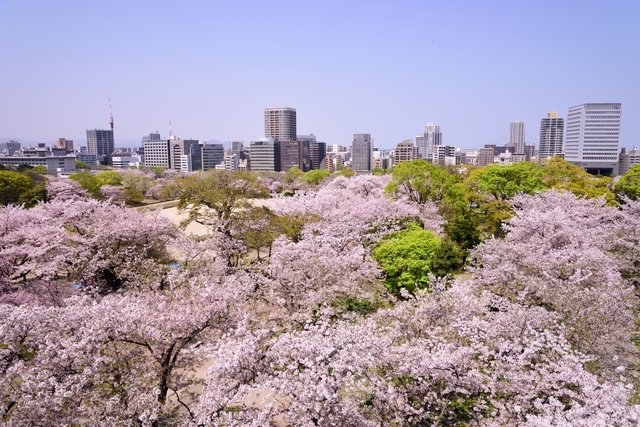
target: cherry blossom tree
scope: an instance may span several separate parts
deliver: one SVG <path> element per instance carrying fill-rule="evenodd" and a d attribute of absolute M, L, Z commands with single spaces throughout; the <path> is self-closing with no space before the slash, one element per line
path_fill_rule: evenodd
<path fill-rule="evenodd" d="M 305 328 L 268 339 L 264 329 L 252 330 L 242 327 L 212 357 L 211 375 L 197 411 L 197 420 L 204 425 L 247 425 L 259 417 L 265 424 L 279 415 L 292 425 L 334 425 L 357 426 L 408 425 L 544 425 L 635 425 L 640 416 L 639 408 L 627 406 L 630 390 L 623 381 L 602 383 L 583 367 L 589 358 L 574 351 L 564 337 L 564 328 L 541 307 L 523 307 L 487 292 L 477 296 L 467 284 L 455 283 L 447 291 L 439 283 L 432 294 L 424 293 L 358 322 L 349 321 L 333 324 L 329 318 L 307 324 Z M 251 402 L 251 396 L 264 395 L 263 403 Z"/>

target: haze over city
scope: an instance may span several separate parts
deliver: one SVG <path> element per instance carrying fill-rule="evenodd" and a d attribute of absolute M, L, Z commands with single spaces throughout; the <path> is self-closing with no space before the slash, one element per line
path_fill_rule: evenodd
<path fill-rule="evenodd" d="M 391 148 L 403 139 L 415 137 L 429 121 L 442 126 L 444 144 L 476 149 L 486 143 L 505 143 L 510 121 L 526 122 L 526 142 L 533 142 L 548 111 L 557 111 L 564 118 L 570 106 L 591 102 L 621 102 L 623 109 L 620 146 L 629 148 L 640 143 L 640 86 L 638 82 L 640 29 L 637 25 L 640 3 L 631 0 L 612 3 L 592 2 L 428 2 L 374 3 L 361 1 L 305 3 L 299 2 L 123 2 L 59 2 L 0 0 L 1 50 L 3 58 L 1 86 L 0 137 L 49 142 L 61 137 L 77 140 L 86 139 L 86 129 L 109 127 L 109 97 L 112 101 L 116 146 L 127 145 L 156 130 L 166 137 L 171 120 L 173 133 L 184 138 L 249 141 L 264 137 L 264 108 L 290 106 L 297 110 L 298 134 L 313 133 L 325 143 L 349 145 L 354 133 L 371 133 L 376 147 Z"/>

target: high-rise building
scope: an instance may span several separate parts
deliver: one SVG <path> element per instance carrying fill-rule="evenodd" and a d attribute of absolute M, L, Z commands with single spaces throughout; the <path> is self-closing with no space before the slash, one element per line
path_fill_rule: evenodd
<path fill-rule="evenodd" d="M 178 171 L 187 172 L 202 169 L 202 160 L 201 147 L 198 140 L 187 140 L 178 139 L 170 141 L 170 168 Z M 182 159 L 182 155 L 189 157 L 189 161 Z"/>
<path fill-rule="evenodd" d="M 284 141 L 294 141 L 297 137 L 297 130 L 296 109 L 287 107 L 285 108 L 267 108 L 264 113 L 265 123 L 265 138 L 271 138 Z"/>
<path fill-rule="evenodd" d="M 625 175 L 629 170 L 631 168 L 639 164 L 640 164 L 640 150 L 638 146 L 634 146 L 630 152 L 626 152 L 626 148 L 623 148 L 619 156 L 619 160 L 618 175 Z"/>
<path fill-rule="evenodd" d="M 565 159 L 583 168 L 591 174 L 612 175 L 617 174 L 621 117 L 621 103 L 587 103 L 570 108 L 567 119 L 565 146 Z"/>
<path fill-rule="evenodd" d="M 275 171 L 277 162 L 276 153 L 276 141 L 272 138 L 265 138 L 260 140 L 250 142 L 250 170 L 255 171 Z"/>
<path fill-rule="evenodd" d="M 515 148 L 515 153 L 525 153 L 525 123 L 521 121 L 515 121 L 510 123 L 509 128 L 508 140 L 507 145 Z"/>
<path fill-rule="evenodd" d="M 60 149 L 64 149 L 67 153 L 71 153 L 74 151 L 74 147 L 73 140 L 68 140 L 64 138 L 58 138 L 56 141 L 56 148 Z"/>
<path fill-rule="evenodd" d="M 559 117 L 557 112 L 549 112 L 547 118 L 542 118 L 540 128 L 538 161 L 551 158 L 563 152 L 564 119 Z"/>
<path fill-rule="evenodd" d="M 414 145 L 412 141 L 409 139 L 401 142 L 397 144 L 394 154 L 394 160 L 395 164 L 402 162 L 410 161 L 415 160 L 416 150 Z"/>
<path fill-rule="evenodd" d="M 436 123 L 428 123 L 424 128 L 423 134 L 416 135 L 416 145 L 419 158 L 432 162 L 433 160 L 433 154 L 434 146 L 442 145 L 443 141 L 441 127 Z"/>
<path fill-rule="evenodd" d="M 9 142 L 0 143 L 0 155 L 5 156 L 12 156 L 16 153 L 20 151 L 21 147 L 21 146 L 20 142 L 12 140 L 7 141 Z"/>
<path fill-rule="evenodd" d="M 494 163 L 495 158 L 497 151 L 497 147 L 493 144 L 485 144 L 484 148 L 477 149 L 477 165 L 481 167 L 489 165 Z"/>
<path fill-rule="evenodd" d="M 100 158 L 105 158 L 111 155 L 114 150 L 114 139 L 113 130 L 88 129 L 87 131 L 86 129 L 88 154 L 93 154 Z"/>
<path fill-rule="evenodd" d="M 373 141 L 370 134 L 354 134 L 353 137 L 351 154 L 352 168 L 357 172 L 372 172 L 373 145 Z"/>
<path fill-rule="evenodd" d="M 144 140 L 143 137 L 144 161 L 145 166 L 152 167 L 160 167 L 164 169 L 168 169 L 171 168 L 170 155 L 170 141 L 166 140 Z"/>

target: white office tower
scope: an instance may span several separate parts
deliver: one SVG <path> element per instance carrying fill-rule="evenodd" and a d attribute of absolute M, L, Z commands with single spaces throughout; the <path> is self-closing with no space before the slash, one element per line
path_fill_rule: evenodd
<path fill-rule="evenodd" d="M 522 154 L 525 153 L 525 123 L 521 121 L 515 121 L 510 123 L 509 127 L 508 146 L 514 147 L 516 153 Z"/>
<path fill-rule="evenodd" d="M 588 103 L 569 108 L 567 120 L 565 146 L 565 159 L 583 168 L 591 174 L 612 175 L 617 175 L 621 116 L 621 103 Z"/>
<path fill-rule="evenodd" d="M 564 119 L 559 117 L 557 112 L 549 112 L 547 117 L 541 119 L 539 142 L 539 150 L 538 159 L 541 161 L 547 159 L 553 158 L 555 155 L 564 153 L 563 152 Z"/>
<path fill-rule="evenodd" d="M 443 139 L 440 125 L 436 123 L 428 123 L 424 128 L 423 134 L 416 135 L 416 145 L 419 158 L 432 162 L 434 157 L 434 147 L 442 144 Z"/>

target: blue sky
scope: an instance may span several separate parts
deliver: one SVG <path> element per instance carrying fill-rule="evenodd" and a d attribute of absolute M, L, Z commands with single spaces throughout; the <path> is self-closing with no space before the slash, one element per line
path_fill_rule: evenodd
<path fill-rule="evenodd" d="M 112 99 L 116 141 L 130 141 L 156 130 L 166 137 L 170 120 L 175 135 L 185 138 L 250 141 L 264 136 L 263 112 L 266 107 L 296 107 L 299 134 L 312 133 L 329 144 L 349 145 L 353 133 L 371 133 L 376 147 L 391 148 L 403 139 L 415 137 L 429 121 L 441 124 L 445 143 L 471 149 L 487 142 L 505 143 L 509 121 L 525 121 L 527 142 L 532 142 L 539 131 L 540 119 L 553 110 L 565 118 L 569 107 L 587 102 L 623 102 L 622 147 L 640 144 L 640 1 L 401 1 L 397 2 L 349 1 L 79 1 L 0 0 L 0 97 L 0 136 L 52 142 L 57 137 L 84 140 L 86 128 L 108 128 L 108 98 Z"/>

